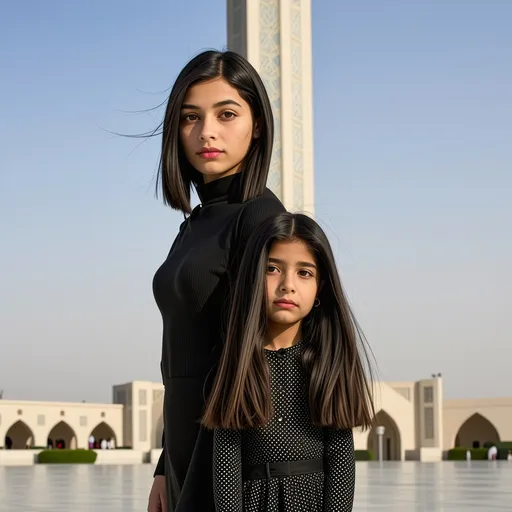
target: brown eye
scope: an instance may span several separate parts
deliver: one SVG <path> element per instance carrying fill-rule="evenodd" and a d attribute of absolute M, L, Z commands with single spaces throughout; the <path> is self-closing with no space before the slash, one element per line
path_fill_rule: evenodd
<path fill-rule="evenodd" d="M 185 121 L 196 121 L 198 118 L 199 117 L 195 114 L 188 114 L 181 118 Z"/>
<path fill-rule="evenodd" d="M 225 118 L 223 119 L 230 120 L 237 116 L 236 115 L 235 113 L 229 111 L 227 111 L 220 114 Z"/>

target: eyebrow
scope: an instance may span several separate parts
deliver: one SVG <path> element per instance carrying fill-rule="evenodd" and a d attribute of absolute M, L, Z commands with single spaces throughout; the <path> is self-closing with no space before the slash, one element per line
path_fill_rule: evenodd
<path fill-rule="evenodd" d="M 312 268 L 316 269 L 317 267 L 314 263 L 308 262 L 304 262 L 301 261 L 297 262 L 298 267 L 299 266 Z M 269 258 L 269 262 L 274 263 L 280 264 L 284 264 L 286 263 L 282 260 L 275 258 Z"/>
<path fill-rule="evenodd" d="M 215 103 L 212 108 L 217 108 L 222 107 L 228 105 L 234 105 L 239 107 L 242 108 L 240 104 L 233 100 L 229 99 Z M 200 110 L 200 107 L 195 105 L 189 104 L 182 104 L 181 109 L 187 109 Z"/>

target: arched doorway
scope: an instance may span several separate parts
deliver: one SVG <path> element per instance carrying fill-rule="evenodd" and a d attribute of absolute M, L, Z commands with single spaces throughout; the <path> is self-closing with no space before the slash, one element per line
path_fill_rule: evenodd
<path fill-rule="evenodd" d="M 105 422 L 101 422 L 92 430 L 89 436 L 89 444 L 93 440 L 90 438 L 94 438 L 94 448 L 101 448 L 101 443 L 103 440 L 107 441 L 113 441 L 113 447 L 117 446 L 117 441 L 116 436 L 112 428 Z"/>
<path fill-rule="evenodd" d="M 370 432 L 368 436 L 367 449 L 373 451 L 376 461 L 378 458 L 378 437 L 376 431 L 376 426 L 383 426 L 385 430 L 383 437 L 383 460 L 401 460 L 401 441 L 398 427 L 393 419 L 384 410 L 380 410 L 375 417 L 375 425 Z"/>
<path fill-rule="evenodd" d="M 475 413 L 468 418 L 460 427 L 455 438 L 455 447 L 470 448 L 475 447 L 473 448 L 483 447 L 484 443 L 489 442 L 495 443 L 500 441 L 500 437 L 498 431 L 490 421 L 479 413 Z"/>
<path fill-rule="evenodd" d="M 34 437 L 32 432 L 30 428 L 22 421 L 18 420 L 9 428 L 7 432 L 5 437 L 4 446 L 8 449 L 23 449 L 30 448 L 34 446 Z"/>
<path fill-rule="evenodd" d="M 76 439 L 76 435 L 72 428 L 64 421 L 61 421 L 53 427 L 48 435 L 48 445 L 53 447 L 55 449 L 76 449 L 77 445 Z"/>

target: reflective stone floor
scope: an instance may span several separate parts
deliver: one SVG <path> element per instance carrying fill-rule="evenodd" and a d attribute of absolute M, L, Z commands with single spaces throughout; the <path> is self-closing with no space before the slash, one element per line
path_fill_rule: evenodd
<path fill-rule="evenodd" d="M 412 462 L 398 463 L 357 463 L 356 498 L 353 511 L 427 512 L 512 511 L 512 462 L 498 461 L 494 462 L 446 462 L 429 464 Z M 39 466 L 22 467 L 0 467 L 0 512 L 145 512 L 147 504 L 147 497 L 152 478 L 153 467 L 149 465 L 125 466 Z"/>

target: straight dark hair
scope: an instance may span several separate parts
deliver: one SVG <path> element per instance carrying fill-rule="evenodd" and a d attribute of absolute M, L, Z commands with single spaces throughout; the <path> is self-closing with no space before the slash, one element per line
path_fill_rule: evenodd
<path fill-rule="evenodd" d="M 242 164 L 241 200 L 245 201 L 261 195 L 264 191 L 267 181 L 272 152 L 274 132 L 274 124 L 271 106 L 265 87 L 258 73 L 248 61 L 237 53 L 230 51 L 221 52 L 210 50 L 199 54 L 188 63 L 179 74 L 170 92 L 162 125 L 162 147 L 157 179 L 157 191 L 161 187 L 164 203 L 186 214 L 191 212 L 191 187 L 202 183 L 202 176 L 188 161 L 183 150 L 179 132 L 181 107 L 188 88 L 194 84 L 218 78 L 222 78 L 235 88 L 243 99 L 250 105 L 254 121 L 258 121 L 260 129 L 260 136 L 254 139 Z"/>
<path fill-rule="evenodd" d="M 320 302 L 302 322 L 303 337 L 307 342 L 303 355 L 303 364 L 308 375 L 308 400 L 312 423 L 320 427 L 347 428 L 371 428 L 374 416 L 372 367 L 370 359 L 371 351 L 345 297 L 330 244 L 324 232 L 316 222 L 305 215 L 285 212 L 268 219 L 251 236 L 242 259 L 234 291 L 224 348 L 202 421 L 207 428 L 243 429 L 266 425 L 272 413 L 269 369 L 264 350 L 264 337 L 266 329 L 266 277 L 269 253 L 273 243 L 277 241 L 289 242 L 299 240 L 305 242 L 315 257 L 321 283 L 318 296 Z"/>

